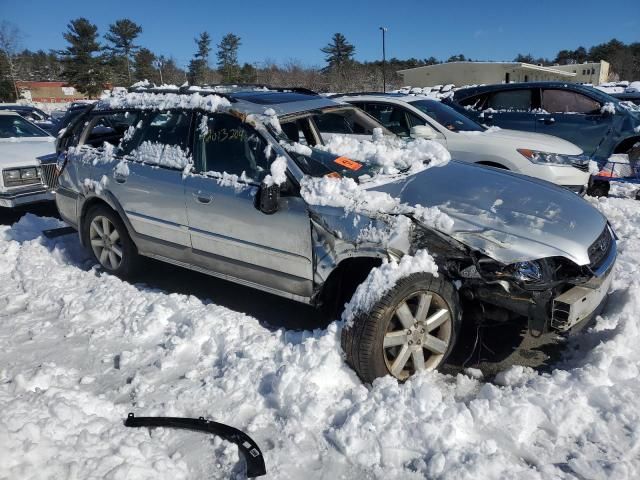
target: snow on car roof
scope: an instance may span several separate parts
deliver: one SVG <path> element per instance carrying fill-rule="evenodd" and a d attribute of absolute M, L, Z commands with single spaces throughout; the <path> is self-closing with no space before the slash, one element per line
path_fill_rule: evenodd
<path fill-rule="evenodd" d="M 257 88 L 246 90 L 227 92 L 218 87 L 187 87 L 165 86 L 157 88 L 146 88 L 139 86 L 134 87 L 134 91 L 114 90 L 111 95 L 103 97 L 96 105 L 97 110 L 132 108 L 141 109 L 172 109 L 176 108 L 204 110 L 211 112 L 233 110 L 245 114 L 264 114 L 266 105 L 272 108 L 278 116 L 292 114 L 329 107 L 338 106 L 336 102 L 306 90 L 302 91 L 282 89 L 272 90 Z"/>

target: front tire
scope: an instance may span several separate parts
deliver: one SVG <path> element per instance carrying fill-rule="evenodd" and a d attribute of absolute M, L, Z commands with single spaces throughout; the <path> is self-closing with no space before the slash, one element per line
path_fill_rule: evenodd
<path fill-rule="evenodd" d="M 346 360 L 364 382 L 369 383 L 376 378 L 390 374 L 402 381 L 406 380 L 418 371 L 437 369 L 445 362 L 455 343 L 460 324 L 460 308 L 457 293 L 451 284 L 442 278 L 423 273 L 411 275 L 401 280 L 374 305 L 369 312 L 361 313 L 353 320 L 353 324 L 343 328 L 341 342 L 346 355 Z"/>
<path fill-rule="evenodd" d="M 136 248 L 128 234 L 126 227 L 118 215 L 111 209 L 103 205 L 99 205 L 89 210 L 83 223 L 83 233 L 85 243 L 89 248 L 95 260 L 108 272 L 124 278 L 131 276 L 137 264 L 138 256 Z"/>

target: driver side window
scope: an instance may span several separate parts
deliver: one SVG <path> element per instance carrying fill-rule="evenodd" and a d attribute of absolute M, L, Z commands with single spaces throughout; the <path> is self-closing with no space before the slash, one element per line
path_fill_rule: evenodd
<path fill-rule="evenodd" d="M 408 137 L 410 133 L 410 127 L 404 109 L 392 105 L 377 103 L 371 103 L 366 105 L 366 111 L 392 132 L 397 135 L 403 137 Z"/>
<path fill-rule="evenodd" d="M 201 116 L 197 123 L 197 138 L 195 146 L 196 154 L 196 168 L 199 173 L 207 173 L 211 172 L 232 174 L 252 182 L 259 183 L 269 172 L 269 159 L 266 153 L 267 142 L 256 130 L 235 116 L 224 114 L 216 114 L 208 116 Z"/>

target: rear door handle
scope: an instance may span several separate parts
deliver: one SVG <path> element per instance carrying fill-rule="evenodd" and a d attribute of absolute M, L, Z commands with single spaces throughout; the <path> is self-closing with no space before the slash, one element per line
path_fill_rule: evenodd
<path fill-rule="evenodd" d="M 192 194 L 196 202 L 203 204 L 208 204 L 212 201 L 213 197 L 213 196 L 204 192 L 200 191 L 199 191 Z"/>
<path fill-rule="evenodd" d="M 127 180 L 125 176 L 118 175 L 114 175 L 115 181 L 120 184 L 122 184 L 126 183 Z"/>

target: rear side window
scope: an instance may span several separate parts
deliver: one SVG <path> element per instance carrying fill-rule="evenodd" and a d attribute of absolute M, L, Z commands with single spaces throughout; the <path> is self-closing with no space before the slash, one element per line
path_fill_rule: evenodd
<path fill-rule="evenodd" d="M 123 142 L 122 149 L 124 154 L 128 154 L 146 142 L 166 145 L 177 146 L 185 150 L 187 149 L 191 117 L 188 112 L 176 111 L 158 111 L 145 113 L 141 118 L 139 122 L 132 126 Z"/>
<path fill-rule="evenodd" d="M 179 169 L 184 169 L 191 161 L 189 149 L 189 136 L 191 121 L 191 113 L 183 111 L 155 111 L 144 113 L 138 122 L 130 127 L 123 140 L 121 147 L 122 154 L 131 156 L 133 160 L 148 164 Z"/>
<path fill-rule="evenodd" d="M 523 89 L 521 90 L 510 90 L 493 93 L 489 98 L 488 107 L 497 110 L 529 111 L 531 108 L 531 90 Z"/>
<path fill-rule="evenodd" d="M 136 123 L 138 117 L 138 113 L 128 112 L 117 112 L 108 114 L 96 115 L 90 122 L 90 129 L 85 138 L 84 144 L 89 145 L 95 148 L 101 147 L 104 143 L 108 143 L 114 146 L 119 146 L 129 128 Z"/>
<path fill-rule="evenodd" d="M 568 113 L 568 112 L 585 114 L 598 113 L 601 108 L 600 103 L 582 94 L 566 90 L 559 90 L 549 89 L 542 92 L 542 108 L 546 111 L 552 113 Z"/>
<path fill-rule="evenodd" d="M 224 114 L 218 114 L 210 116 L 203 116 L 198 122 L 196 146 L 196 170 L 202 173 L 225 173 L 235 175 L 246 181 L 258 183 L 269 173 L 269 159 L 267 155 L 267 142 L 255 129 L 235 116 Z"/>

